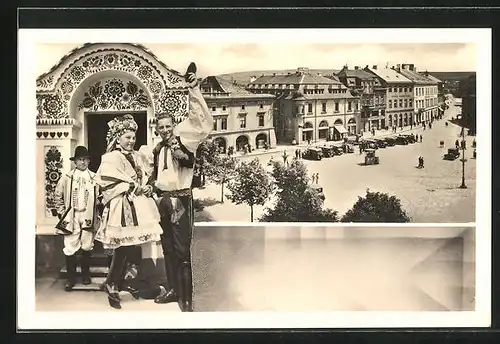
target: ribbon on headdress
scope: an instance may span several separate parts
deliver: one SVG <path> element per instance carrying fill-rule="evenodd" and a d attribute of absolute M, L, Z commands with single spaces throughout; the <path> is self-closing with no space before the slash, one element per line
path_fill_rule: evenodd
<path fill-rule="evenodd" d="M 116 140 L 127 131 L 132 131 L 137 132 L 138 126 L 134 119 L 132 115 L 127 114 L 123 116 L 117 117 L 107 123 L 109 128 L 106 138 L 107 146 L 107 153 L 115 149 Z"/>

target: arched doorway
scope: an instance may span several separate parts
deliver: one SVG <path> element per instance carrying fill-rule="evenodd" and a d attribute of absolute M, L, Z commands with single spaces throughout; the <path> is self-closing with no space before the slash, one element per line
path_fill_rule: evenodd
<path fill-rule="evenodd" d="M 223 137 L 218 137 L 213 140 L 214 144 L 218 147 L 218 153 L 220 153 L 225 154 L 227 150 L 227 140 Z"/>
<path fill-rule="evenodd" d="M 329 129 L 328 122 L 325 120 L 324 120 L 320 122 L 318 128 L 318 138 L 321 140 L 326 140 L 328 137 L 328 127 Z"/>
<path fill-rule="evenodd" d="M 353 118 L 352 118 L 348 120 L 348 134 L 351 135 L 355 135 L 356 133 L 356 120 Z"/>
<path fill-rule="evenodd" d="M 257 135 L 255 141 L 255 147 L 258 149 L 265 148 L 266 145 L 268 141 L 267 136 L 265 133 L 261 133 Z"/>
<path fill-rule="evenodd" d="M 238 137 L 236 140 L 236 149 L 237 151 L 241 151 L 243 150 L 245 146 L 249 144 L 249 141 L 248 136 L 244 135 L 240 135 L 242 136 L 238 136 Z"/>
<path fill-rule="evenodd" d="M 310 143 L 313 139 L 313 124 L 310 122 L 305 122 L 302 129 L 302 142 L 305 142 Z"/>

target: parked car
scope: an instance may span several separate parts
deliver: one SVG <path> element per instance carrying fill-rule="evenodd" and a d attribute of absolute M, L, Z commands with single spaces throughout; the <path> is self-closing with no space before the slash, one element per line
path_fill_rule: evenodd
<path fill-rule="evenodd" d="M 310 188 L 316 191 L 318 195 L 318 197 L 324 201 L 325 200 L 325 196 L 323 191 L 323 187 L 317 184 L 313 184 L 309 186 L 311 187 Z"/>
<path fill-rule="evenodd" d="M 313 148 L 307 148 L 302 154 L 302 158 L 309 160 L 322 160 L 323 156 L 322 150 L 318 148 Z"/>
<path fill-rule="evenodd" d="M 363 139 L 363 142 L 362 142 L 366 150 L 367 149 L 378 149 L 378 144 L 377 146 L 376 142 L 371 139 Z"/>
<path fill-rule="evenodd" d="M 409 139 L 404 136 L 401 135 L 397 136 L 395 140 L 396 140 L 396 144 L 401 145 L 408 145 L 409 141 L 407 140 Z"/>
<path fill-rule="evenodd" d="M 327 158 L 332 157 L 336 155 L 334 150 L 333 150 L 331 146 L 330 147 L 325 145 L 325 146 L 316 147 L 322 151 L 322 153 L 323 157 Z"/>
<path fill-rule="evenodd" d="M 457 148 L 449 148 L 447 153 L 444 156 L 444 160 L 453 160 L 457 159 L 460 155 L 459 149 Z"/>
<path fill-rule="evenodd" d="M 379 164 L 379 158 L 380 157 L 376 156 L 376 150 L 374 149 L 366 149 L 365 152 L 365 165 Z"/>
<path fill-rule="evenodd" d="M 379 148 L 386 148 L 387 146 L 387 142 L 383 139 L 376 138 L 375 140 L 374 138 L 374 140 Z"/>
<path fill-rule="evenodd" d="M 334 153 L 334 155 L 342 155 L 343 153 L 343 149 L 339 146 L 335 145 L 332 145 L 331 148 Z"/>
<path fill-rule="evenodd" d="M 396 138 L 392 137 L 386 137 L 385 139 L 384 137 L 385 143 L 386 141 L 387 146 L 395 146 L 396 144 Z"/>

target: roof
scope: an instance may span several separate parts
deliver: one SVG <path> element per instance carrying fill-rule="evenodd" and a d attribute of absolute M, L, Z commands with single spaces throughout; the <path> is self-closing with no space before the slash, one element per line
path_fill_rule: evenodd
<path fill-rule="evenodd" d="M 350 69 L 344 68 L 336 75 L 339 77 L 345 77 L 349 78 L 351 77 L 358 78 L 364 80 L 370 80 L 375 78 L 376 77 L 372 74 L 363 70 L 364 69 Z"/>
<path fill-rule="evenodd" d="M 425 84 L 435 84 L 436 82 L 431 80 L 424 75 L 421 74 L 415 71 L 410 70 L 406 69 L 401 69 L 400 68 L 399 73 L 403 75 L 407 78 L 411 80 L 416 83 Z"/>
<path fill-rule="evenodd" d="M 431 74 L 430 74 L 427 72 L 420 72 L 421 75 L 423 75 L 432 81 L 436 82 L 437 83 L 443 83 L 443 81 L 439 79 Z"/>
<path fill-rule="evenodd" d="M 273 99 L 276 97 L 271 94 L 255 94 L 248 91 L 246 89 L 231 81 L 217 76 L 209 76 L 203 80 L 203 84 L 210 84 L 220 92 L 229 94 L 217 95 L 217 98 L 236 98 Z M 204 94 L 204 96 L 210 97 L 210 94 Z"/>
<path fill-rule="evenodd" d="M 373 74 L 377 76 L 383 80 L 388 83 L 399 83 L 401 84 L 406 83 L 404 84 L 412 83 L 412 80 L 409 79 L 403 75 L 392 69 L 386 68 L 378 69 L 374 69 L 368 68 L 367 70 Z"/>
<path fill-rule="evenodd" d="M 263 75 L 252 82 L 251 85 L 254 84 L 318 84 L 335 85 L 342 84 L 336 78 L 332 78 L 310 73 L 291 73 L 289 74 Z"/>

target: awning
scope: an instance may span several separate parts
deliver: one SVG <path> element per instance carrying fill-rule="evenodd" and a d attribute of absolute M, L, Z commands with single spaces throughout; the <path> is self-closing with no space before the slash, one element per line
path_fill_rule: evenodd
<path fill-rule="evenodd" d="M 347 131 L 344 127 L 343 125 L 334 125 L 334 127 L 338 132 L 338 133 L 342 134 L 347 133 Z"/>

